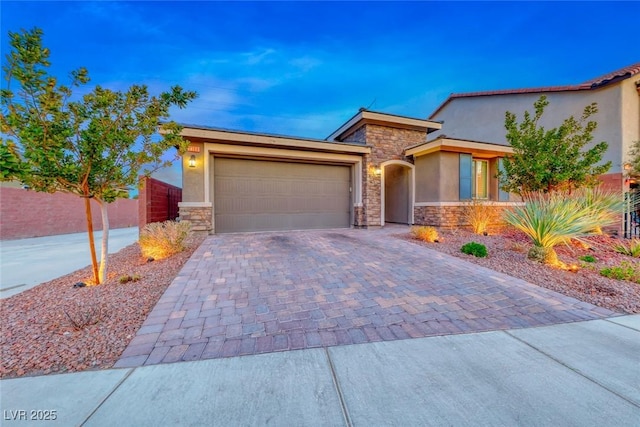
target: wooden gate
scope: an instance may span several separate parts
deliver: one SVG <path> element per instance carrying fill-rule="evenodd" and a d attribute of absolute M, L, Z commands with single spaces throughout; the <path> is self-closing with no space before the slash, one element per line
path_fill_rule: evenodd
<path fill-rule="evenodd" d="M 164 182 L 151 178 L 142 177 L 142 184 L 139 191 L 139 202 L 138 206 L 139 212 L 139 227 L 141 228 L 150 223 L 177 219 L 179 215 L 178 208 L 178 204 L 182 199 L 182 189 Z"/>

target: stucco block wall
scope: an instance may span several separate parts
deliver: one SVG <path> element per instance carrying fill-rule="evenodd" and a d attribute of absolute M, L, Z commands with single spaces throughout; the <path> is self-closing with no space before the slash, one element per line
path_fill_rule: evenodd
<path fill-rule="evenodd" d="M 18 188 L 0 187 L 0 239 L 5 240 L 84 232 L 86 231 L 86 221 L 84 200 L 78 196 L 62 193 L 49 194 Z M 138 225 L 138 199 L 118 199 L 108 205 L 109 223 L 111 229 L 130 227 Z M 102 225 L 100 207 L 97 202 L 91 201 L 94 230 L 102 230 Z"/>
<path fill-rule="evenodd" d="M 598 178 L 602 183 L 602 188 L 606 190 L 617 192 L 628 191 L 628 188 L 624 188 L 624 178 L 622 173 L 615 173 L 611 174 L 600 175 Z"/>
<path fill-rule="evenodd" d="M 356 226 L 379 226 L 381 222 L 381 175 L 376 173 L 376 169 L 380 167 L 381 163 L 391 160 L 400 160 L 410 162 L 412 161 L 404 156 L 404 148 L 418 144 L 426 141 L 426 132 L 388 127 L 372 124 L 365 124 L 343 139 L 346 142 L 356 142 L 372 146 L 372 153 L 364 156 L 363 165 L 363 209 L 363 220 L 362 224 L 355 223 Z"/>

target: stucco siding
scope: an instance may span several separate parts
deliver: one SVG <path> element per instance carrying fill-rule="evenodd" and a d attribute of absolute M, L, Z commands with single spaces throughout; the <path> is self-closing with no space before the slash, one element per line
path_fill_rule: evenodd
<path fill-rule="evenodd" d="M 640 83 L 640 76 L 635 76 L 638 78 L 632 79 L 628 79 L 622 82 L 622 121 L 621 125 L 622 139 L 622 164 L 628 162 L 630 158 L 629 153 L 634 141 L 640 141 L 640 90 L 636 88 L 636 84 Z"/>
<path fill-rule="evenodd" d="M 440 152 L 437 152 L 422 156 L 415 157 L 415 191 L 416 203 L 421 202 L 433 202 L 439 200 L 440 163 Z"/>
<path fill-rule="evenodd" d="M 204 202 L 204 169 L 205 167 L 203 143 L 191 143 L 190 145 L 200 147 L 200 153 L 187 153 L 182 156 L 183 184 L 182 202 Z M 194 168 L 189 167 L 189 159 L 191 155 L 194 155 L 197 160 Z"/>
<path fill-rule="evenodd" d="M 444 201 L 446 202 L 459 200 L 460 185 L 459 178 L 460 174 L 459 153 L 447 152 L 440 152 L 440 174 L 439 179 L 440 193 L 440 197 L 439 201 Z"/>
<path fill-rule="evenodd" d="M 537 93 L 530 94 L 514 94 L 470 97 L 453 99 L 431 119 L 444 121 L 442 130 L 430 135 L 430 140 L 442 134 L 455 138 L 508 145 L 505 137 L 506 131 L 504 127 L 505 112 L 510 111 L 516 114 L 519 122 L 521 121 L 525 111 L 533 112 L 533 104 L 541 95 Z M 590 119 L 598 121 L 598 127 L 594 133 L 593 144 L 604 140 L 610 145 L 603 161 L 611 160 L 613 164 L 610 172 L 619 172 L 622 164 L 622 128 L 621 123 L 623 95 L 622 97 L 622 86 L 618 84 L 597 90 L 549 93 L 545 94 L 550 102 L 540 122 L 543 127 L 550 128 L 559 126 L 564 119 L 572 115 L 579 119 L 585 106 L 597 102 L 599 112 Z"/>

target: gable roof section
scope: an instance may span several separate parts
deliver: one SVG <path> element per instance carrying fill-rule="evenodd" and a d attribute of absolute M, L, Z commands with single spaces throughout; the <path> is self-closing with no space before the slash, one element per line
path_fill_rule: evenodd
<path fill-rule="evenodd" d="M 343 138 L 359 128 L 365 124 L 375 124 L 389 127 L 424 131 L 427 134 L 442 128 L 442 124 L 439 122 L 396 115 L 371 111 L 361 108 L 358 113 L 351 118 L 339 128 L 326 138 L 327 141 L 339 141 Z"/>
<path fill-rule="evenodd" d="M 452 93 L 429 117 L 430 120 L 435 116 L 450 102 L 454 99 L 484 96 L 520 94 L 541 93 L 591 90 L 600 88 L 605 86 L 628 78 L 640 74 L 640 62 L 628 66 L 582 83 L 574 85 L 554 86 L 532 88 L 510 89 L 505 90 L 485 91 L 461 93 Z"/>

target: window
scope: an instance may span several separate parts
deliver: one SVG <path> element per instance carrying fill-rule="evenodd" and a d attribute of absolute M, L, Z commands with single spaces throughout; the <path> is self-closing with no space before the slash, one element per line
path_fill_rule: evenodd
<path fill-rule="evenodd" d="M 473 169 L 472 178 L 472 197 L 476 199 L 488 199 L 488 160 L 478 160 L 474 159 L 472 162 L 472 171 Z"/>

